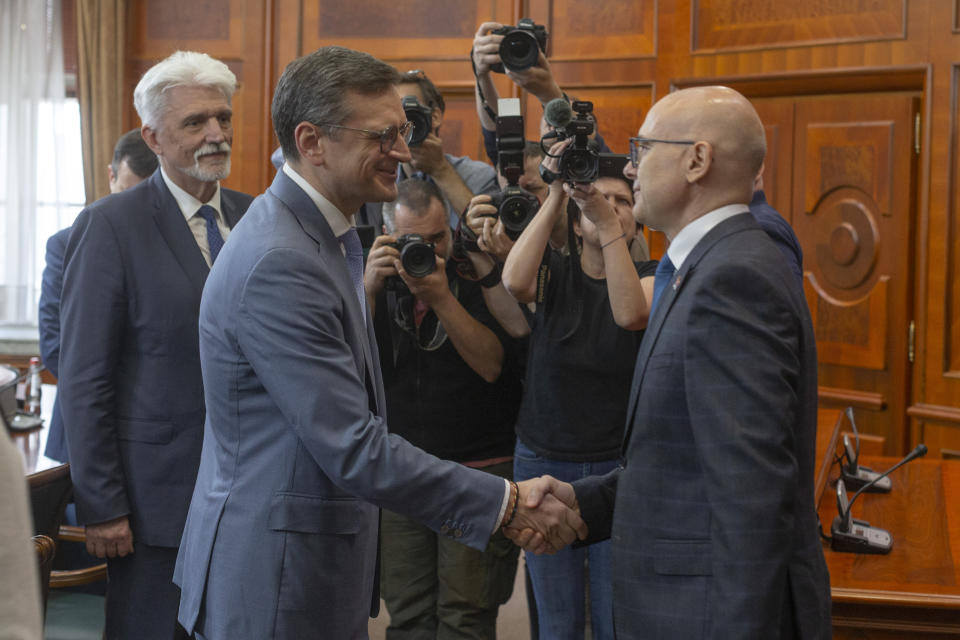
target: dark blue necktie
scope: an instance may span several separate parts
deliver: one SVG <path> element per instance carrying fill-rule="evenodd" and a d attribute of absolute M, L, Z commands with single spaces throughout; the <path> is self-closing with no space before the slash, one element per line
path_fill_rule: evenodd
<path fill-rule="evenodd" d="M 653 297 L 650 310 L 650 316 L 652 316 L 659 300 L 665 288 L 675 274 L 676 270 L 668 255 L 664 254 L 663 258 L 661 259 L 655 272 L 655 276 Z"/>
<path fill-rule="evenodd" d="M 224 244 L 224 242 L 217 224 L 217 211 L 211 206 L 206 204 L 201 206 L 197 213 L 205 220 L 207 237 L 211 261 L 211 265 L 214 263 L 218 255 Z"/>
<path fill-rule="evenodd" d="M 361 310 L 365 309 L 365 297 L 363 279 L 363 252 L 360 240 L 355 227 L 351 227 L 348 231 L 341 235 L 339 239 L 345 250 L 345 255 L 349 272 L 360 304 Z"/>

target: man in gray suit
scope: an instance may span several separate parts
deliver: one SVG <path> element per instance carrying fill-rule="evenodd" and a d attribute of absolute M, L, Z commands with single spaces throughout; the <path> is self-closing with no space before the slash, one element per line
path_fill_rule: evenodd
<path fill-rule="evenodd" d="M 362 250 L 351 220 L 363 202 L 395 199 L 397 164 L 409 160 L 408 132 L 394 68 L 368 55 L 340 47 L 326 47 L 292 62 L 280 77 L 272 104 L 273 124 L 287 161 L 266 193 L 255 201 L 211 272 L 201 301 L 200 348 L 207 412 L 202 458 L 174 577 L 182 589 L 179 619 L 187 630 L 206 640 L 321 637 L 366 638 L 367 616 L 378 608 L 377 573 L 378 505 L 418 520 L 444 536 L 482 550 L 500 525 L 531 526 L 557 546 L 586 532 L 572 510 L 572 491 L 532 512 L 522 505 L 530 487 L 435 458 L 386 431 L 384 395 L 372 323 L 363 289 Z"/>
<path fill-rule="evenodd" d="M 108 561 L 106 638 L 170 639 L 174 633 L 179 595 L 171 577 L 200 457 L 204 408 L 197 336 L 200 295 L 210 267 L 225 239 L 250 203 L 250 196 L 219 187 L 229 173 L 233 136 L 231 98 L 237 81 L 225 64 L 199 52 L 178 52 L 147 70 L 134 91 L 134 102 L 142 122 L 141 137 L 159 158 L 160 169 L 139 185 L 101 199 L 86 208 L 76 220 L 67 245 L 61 311 L 60 397 L 78 516 L 86 525 L 88 551 Z"/>
<path fill-rule="evenodd" d="M 637 138 L 630 139 L 632 163 L 624 172 L 634 180 L 635 213 L 643 223 L 664 232 L 671 243 L 657 271 L 652 311 L 635 367 L 621 468 L 605 476 L 589 478 L 573 483 L 582 515 L 589 528 L 588 542 L 612 538 L 614 611 L 617 638 L 734 638 L 825 639 L 831 637 L 829 580 L 818 534 L 813 480 L 817 413 L 817 365 L 814 334 L 803 293 L 782 254 L 749 213 L 753 184 L 766 152 L 763 128 L 752 106 L 740 93 L 724 87 L 704 87 L 671 93 L 650 109 Z M 567 189 L 596 223 L 603 242 L 612 233 L 590 184 Z"/>

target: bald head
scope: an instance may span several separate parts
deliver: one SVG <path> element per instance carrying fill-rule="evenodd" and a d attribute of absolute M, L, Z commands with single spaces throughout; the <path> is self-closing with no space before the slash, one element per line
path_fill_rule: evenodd
<path fill-rule="evenodd" d="M 678 145 L 654 144 L 642 156 L 649 156 L 656 173 L 643 171 L 643 159 L 634 184 L 635 193 L 640 194 L 660 189 L 654 182 L 667 174 L 673 174 L 666 191 L 643 206 L 654 219 L 648 221 L 651 226 L 668 232 L 672 226 L 677 230 L 697 217 L 727 204 L 749 203 L 753 192 L 753 182 L 762 166 L 766 150 L 764 130 L 756 111 L 747 99 L 733 89 L 720 86 L 708 86 L 681 90 L 665 96 L 651 108 L 640 130 L 640 137 L 676 141 L 688 141 L 693 144 Z"/>

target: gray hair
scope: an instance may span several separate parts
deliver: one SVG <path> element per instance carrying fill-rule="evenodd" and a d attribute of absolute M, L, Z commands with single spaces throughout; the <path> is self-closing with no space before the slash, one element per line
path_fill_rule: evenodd
<path fill-rule="evenodd" d="M 143 124 L 153 129 L 158 126 L 158 119 L 165 109 L 168 101 L 167 90 L 179 86 L 206 86 L 220 90 L 229 103 L 238 83 L 236 77 L 224 63 L 204 53 L 185 51 L 177 51 L 152 67 L 142 76 L 134 91 L 134 105 Z"/>
<path fill-rule="evenodd" d="M 295 60 L 286 67 L 277 84 L 271 107 L 273 126 L 285 157 L 289 159 L 299 159 L 295 138 L 296 127 L 302 122 L 340 124 L 350 116 L 345 102 L 349 91 L 368 96 L 378 95 L 399 83 L 399 73 L 391 66 L 366 53 L 339 46 L 326 46 Z"/>

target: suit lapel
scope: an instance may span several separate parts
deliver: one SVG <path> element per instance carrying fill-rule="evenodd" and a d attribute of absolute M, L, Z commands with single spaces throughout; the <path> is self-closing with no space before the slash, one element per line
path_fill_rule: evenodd
<path fill-rule="evenodd" d="M 245 210 L 241 210 L 234 201 L 233 192 L 221 187 L 221 209 L 223 214 L 230 229 L 234 228 Z"/>
<path fill-rule="evenodd" d="M 364 370 L 359 372 L 368 384 L 373 379 L 372 372 L 377 369 L 371 349 L 374 342 L 370 337 L 372 321 L 367 322 L 358 300 L 340 243 L 322 214 L 307 194 L 281 170 L 275 178 L 269 190 L 288 207 L 306 234 L 318 244 L 320 253 L 338 258 L 328 261 L 338 292 L 345 301 L 346 310 L 353 326 L 364 328 L 360 331 Z M 375 384 L 369 391 L 376 399 L 380 407 L 386 406 L 380 401 L 380 390 L 383 386 Z M 365 330 L 367 339 L 363 339 Z"/>
<path fill-rule="evenodd" d="M 641 388 L 648 362 L 672 307 L 680 295 L 684 286 L 694 274 L 698 262 L 722 237 L 754 225 L 752 217 L 749 213 L 736 215 L 718 224 L 705 235 L 694 247 L 663 292 L 645 331 L 637 357 L 627 414 L 627 422 L 620 454 L 625 457 L 631 436 Z"/>
<path fill-rule="evenodd" d="M 202 291 L 209 269 L 193 235 L 176 201 L 164 182 L 159 169 L 149 178 L 151 182 L 150 186 L 154 197 L 153 208 L 153 216 L 161 235 L 199 295 Z"/>

